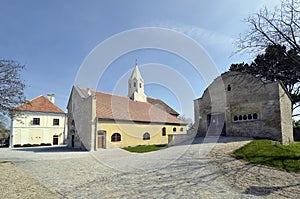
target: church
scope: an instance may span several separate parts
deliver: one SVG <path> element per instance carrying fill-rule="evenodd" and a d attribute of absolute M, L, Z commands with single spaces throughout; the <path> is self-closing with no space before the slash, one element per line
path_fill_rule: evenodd
<path fill-rule="evenodd" d="M 293 137 L 292 114 L 292 105 L 290 96 L 283 85 L 280 81 L 270 82 L 264 82 L 260 79 L 249 74 L 234 71 L 224 73 L 213 81 L 203 93 L 202 97 L 194 100 L 195 124 L 199 136 L 235 136 L 261 138 L 267 138 L 279 141 L 284 144 L 289 144 L 294 141 Z"/>
<path fill-rule="evenodd" d="M 179 114 L 164 102 L 159 99 L 151 98 L 146 96 L 144 90 L 144 81 L 141 75 L 137 63 L 128 82 L 128 96 L 122 96 L 91 90 L 87 88 L 80 88 L 74 84 L 71 92 L 67 106 L 69 123 L 68 121 L 68 147 L 84 149 L 90 151 L 94 151 L 100 149 L 118 148 L 141 145 L 167 144 L 172 140 L 174 135 L 181 134 L 186 134 L 186 123 L 176 118 Z"/>

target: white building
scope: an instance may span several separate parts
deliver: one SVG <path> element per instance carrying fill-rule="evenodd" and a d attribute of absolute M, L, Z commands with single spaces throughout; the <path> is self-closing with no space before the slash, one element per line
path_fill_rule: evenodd
<path fill-rule="evenodd" d="M 21 105 L 16 109 L 20 112 L 16 117 L 12 119 L 11 124 L 11 128 L 10 147 L 13 147 L 14 145 L 35 144 L 47 144 L 56 145 L 63 144 L 66 138 L 66 114 L 59 107 L 54 104 L 54 94 L 48 96 L 48 98 L 40 96 L 31 100 L 27 103 Z"/>

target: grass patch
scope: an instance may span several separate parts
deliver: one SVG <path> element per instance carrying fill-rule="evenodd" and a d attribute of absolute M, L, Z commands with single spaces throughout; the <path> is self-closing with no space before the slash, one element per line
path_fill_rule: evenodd
<path fill-rule="evenodd" d="M 126 147 L 122 149 L 129 151 L 130 152 L 140 153 L 143 153 L 159 150 L 166 147 L 168 145 L 164 144 L 159 144 L 161 145 L 140 145 L 132 147 Z"/>
<path fill-rule="evenodd" d="M 268 140 L 254 140 L 242 147 L 234 151 L 233 155 L 237 157 L 252 163 L 260 164 L 273 167 L 284 170 L 289 171 L 296 172 L 300 173 L 300 142 L 296 142 L 287 146 L 281 145 L 274 141 Z"/>

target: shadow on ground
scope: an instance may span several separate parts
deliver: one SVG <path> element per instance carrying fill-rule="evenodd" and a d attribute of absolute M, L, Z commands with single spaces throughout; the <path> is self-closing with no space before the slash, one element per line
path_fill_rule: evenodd
<path fill-rule="evenodd" d="M 60 146 L 51 146 L 33 147 L 29 147 L 15 148 L 11 150 L 18 151 L 23 151 L 30 152 L 41 153 L 48 152 L 46 153 L 53 152 L 55 153 L 60 152 L 83 152 L 84 150 L 72 148 L 68 148 L 67 146 L 64 145 Z"/>
<path fill-rule="evenodd" d="M 256 196 L 267 196 L 274 192 L 279 191 L 280 191 L 287 188 L 300 186 L 300 184 L 293 184 L 295 185 L 281 186 L 266 187 L 262 186 L 251 186 L 244 191 L 244 194 L 250 194 Z"/>

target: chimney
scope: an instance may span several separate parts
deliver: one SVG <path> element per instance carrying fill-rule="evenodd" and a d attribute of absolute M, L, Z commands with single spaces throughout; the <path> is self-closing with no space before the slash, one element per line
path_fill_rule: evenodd
<path fill-rule="evenodd" d="M 87 87 L 87 92 L 88 96 L 92 96 L 90 95 L 92 94 L 90 89 L 88 88 Z"/>
<path fill-rule="evenodd" d="M 53 103 L 54 105 L 55 99 L 55 94 L 47 94 L 47 99 Z"/>

